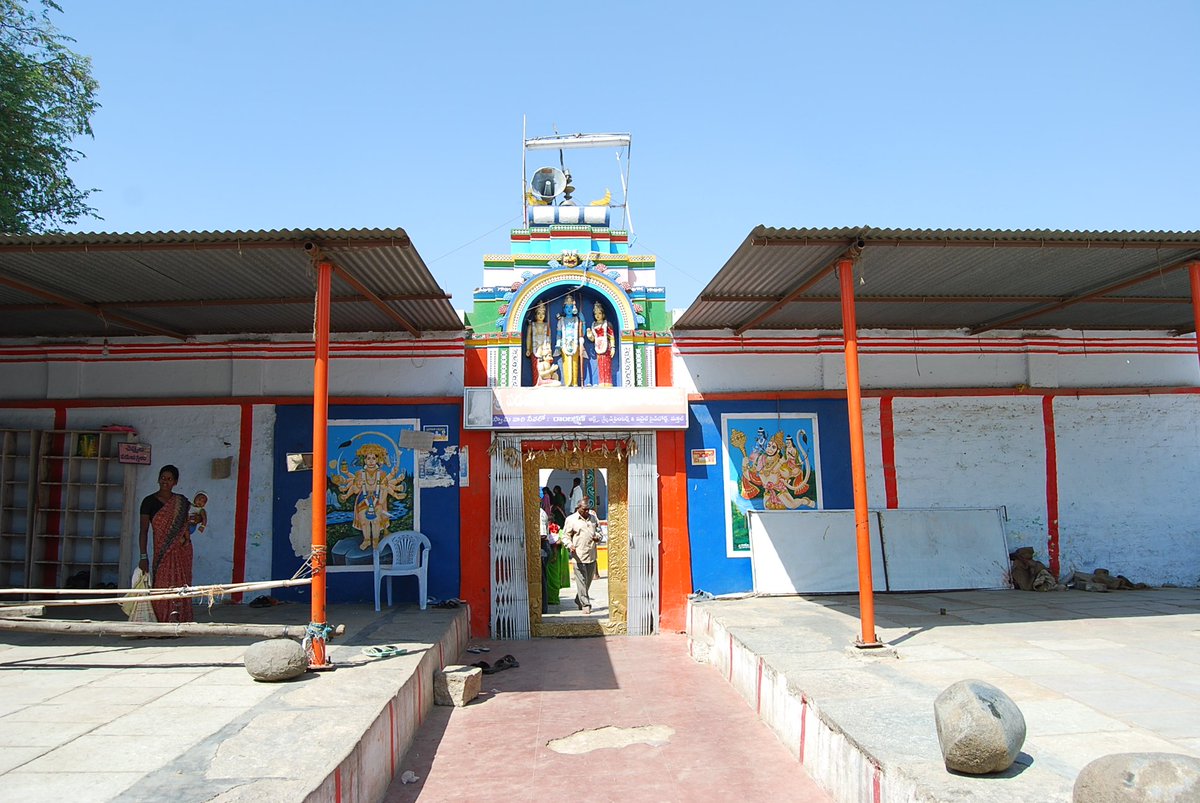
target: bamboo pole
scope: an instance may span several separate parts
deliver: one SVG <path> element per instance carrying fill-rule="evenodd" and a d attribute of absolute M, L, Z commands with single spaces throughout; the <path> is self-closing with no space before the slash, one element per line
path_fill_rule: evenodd
<path fill-rule="evenodd" d="M 120 604 L 169 600 L 225 596 L 231 593 L 223 586 L 207 586 L 203 587 L 183 587 L 176 589 L 162 589 L 160 593 L 151 593 L 129 594 L 117 597 L 75 600 L 39 600 L 23 604 L 35 604 L 48 607 L 72 607 L 111 604 Z M 281 585 L 305 585 L 311 581 L 307 578 L 299 580 L 274 582 L 266 586 L 275 587 Z M 0 606 L 0 610 L 4 610 L 4 606 Z"/>
<path fill-rule="evenodd" d="M 12 618 L 39 617 L 44 614 L 44 606 L 38 605 L 22 605 L 14 606 L 0 607 L 0 618 Z"/>
<path fill-rule="evenodd" d="M 9 595 L 23 595 L 41 594 L 66 596 L 85 595 L 101 595 L 143 593 L 149 594 L 173 592 L 185 589 L 195 589 L 206 594 L 212 589 L 221 589 L 215 593 L 222 594 L 310 584 L 312 578 L 293 578 L 288 580 L 254 581 L 232 584 L 214 584 L 203 586 L 183 586 L 175 588 L 134 588 L 82 589 L 20 588 L 10 588 L 0 589 L 0 596 Z"/>
<path fill-rule="evenodd" d="M 88 620 L 69 621 L 63 620 L 8 619 L 0 618 L 0 631 L 69 634 L 135 636 L 243 636 L 265 639 L 270 638 L 288 638 L 301 640 L 307 636 L 307 625 L 240 624 L 234 623 L 144 623 L 119 621 L 107 622 Z M 337 625 L 329 638 L 344 634 L 346 625 Z"/>

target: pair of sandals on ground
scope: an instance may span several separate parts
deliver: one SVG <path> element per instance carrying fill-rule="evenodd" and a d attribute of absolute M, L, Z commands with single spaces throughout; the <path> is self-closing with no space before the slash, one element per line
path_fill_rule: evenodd
<path fill-rule="evenodd" d="M 505 655 L 491 664 L 482 660 L 469 665 L 481 669 L 484 675 L 488 675 L 508 669 L 519 667 L 519 662 L 511 655 Z"/>

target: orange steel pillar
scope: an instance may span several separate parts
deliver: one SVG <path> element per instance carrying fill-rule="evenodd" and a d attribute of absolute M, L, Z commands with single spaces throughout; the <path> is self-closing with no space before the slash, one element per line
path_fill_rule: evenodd
<path fill-rule="evenodd" d="M 1200 260 L 1189 264 L 1191 294 L 1195 326 L 1195 333 L 1197 341 L 1197 346 L 1198 358 L 1200 358 Z"/>
<path fill-rule="evenodd" d="M 838 264 L 841 294 L 841 306 L 843 326 L 853 491 L 855 515 L 858 566 L 861 636 L 856 645 L 864 648 L 882 646 L 875 633 L 873 586 L 862 411 L 854 288 L 853 258 L 843 258 Z"/>
<path fill-rule="evenodd" d="M 308 634 L 311 641 L 310 669 L 332 668 L 326 656 L 326 640 L 330 629 L 326 621 L 326 514 L 324 502 L 327 490 L 326 466 L 328 454 L 327 432 L 328 412 L 328 381 L 330 306 L 332 263 L 323 260 L 317 262 L 317 293 L 315 317 L 315 343 L 313 409 L 312 552 L 311 560 L 312 586 L 311 620 Z"/>

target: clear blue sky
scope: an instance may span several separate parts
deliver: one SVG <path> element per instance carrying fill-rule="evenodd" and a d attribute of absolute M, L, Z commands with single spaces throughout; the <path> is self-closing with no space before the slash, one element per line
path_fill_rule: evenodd
<path fill-rule="evenodd" d="M 1200 69 L 1195 58 L 1200 2 L 874 2 L 780 3 L 551 2 L 354 2 L 62 0 L 55 22 L 93 62 L 103 107 L 94 117 L 95 138 L 79 143 L 87 158 L 72 168 L 78 185 L 102 189 L 92 200 L 105 220 L 81 222 L 80 231 L 245 230 L 284 228 L 403 227 L 458 308 L 469 307 L 485 253 L 508 253 L 508 228 L 519 225 L 522 115 L 530 134 L 627 131 L 633 135 L 630 196 L 635 252 L 655 254 L 671 307 L 686 307 L 754 226 L 1200 230 Z M 568 159 L 584 202 L 620 188 L 611 151 Z"/>

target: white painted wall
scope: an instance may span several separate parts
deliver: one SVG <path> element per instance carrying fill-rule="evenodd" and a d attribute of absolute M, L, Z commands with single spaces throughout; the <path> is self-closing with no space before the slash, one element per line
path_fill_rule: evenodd
<path fill-rule="evenodd" d="M 53 429 L 54 415 L 53 410 L 43 409 L 11 409 L 0 409 L 0 429 Z"/>
<path fill-rule="evenodd" d="M 999 387 L 1027 386 L 1037 388 L 1078 387 L 1193 386 L 1200 383 L 1200 361 L 1193 336 L 1171 337 L 1163 333 L 1103 333 L 1055 332 L 1018 336 L 999 334 L 974 337 L 948 332 L 903 332 L 877 330 L 860 332 L 860 370 L 863 389 Z M 736 392 L 746 390 L 816 390 L 845 388 L 843 346 L 839 335 L 809 331 L 757 331 L 738 338 L 729 333 L 679 333 L 674 352 L 676 382 L 692 393 Z"/>
<path fill-rule="evenodd" d="M 205 532 L 193 535 L 194 559 L 193 579 L 196 584 L 227 583 L 232 575 L 240 407 L 236 405 L 212 406 L 191 405 L 164 407 L 85 408 L 68 410 L 67 429 L 95 429 L 107 424 L 119 424 L 135 427 L 141 441 L 152 446 L 152 465 L 136 468 L 136 505 L 143 497 L 156 491 L 158 471 L 165 463 L 177 466 L 180 472 L 180 481 L 175 490 L 191 499 L 201 489 L 208 494 L 208 525 Z M 211 480 L 211 460 L 233 456 L 233 467 L 229 479 Z M 132 543 L 135 556 L 137 545 L 135 536 Z"/>
<path fill-rule="evenodd" d="M 207 491 L 209 524 L 204 534 L 194 536 L 194 582 L 201 584 L 229 582 L 232 578 L 241 410 L 240 404 L 171 404 L 175 400 L 267 397 L 263 404 L 254 405 L 245 573 L 246 580 L 271 579 L 275 408 L 270 397 L 306 397 L 312 394 L 313 370 L 310 340 L 275 336 L 232 340 L 209 337 L 186 342 L 141 338 L 69 342 L 8 341 L 0 365 L 0 400 L 62 402 L 68 410 L 66 428 L 90 429 L 113 423 L 132 426 L 153 450 L 153 465 L 137 469 L 136 503 L 155 490 L 158 469 L 169 462 L 181 469 L 179 491 L 191 498 L 199 490 Z M 337 338 L 331 346 L 330 393 L 332 397 L 461 397 L 463 382 L 462 340 L 453 336 L 400 339 L 369 335 Z M 0 401 L 0 427 L 51 429 L 54 424 L 54 409 L 5 408 Z M 99 399 L 158 399 L 165 403 L 153 406 L 72 407 L 71 402 Z M 210 478 L 213 458 L 233 457 L 230 477 L 219 481 Z"/>
<path fill-rule="evenodd" d="M 899 507 L 1005 507 L 1009 545 L 1033 545 L 1046 560 L 1048 530 L 1046 456 L 1042 398 L 1035 390 L 1131 388 L 1126 395 L 1059 395 L 1054 399 L 1059 505 L 1059 553 L 1062 571 L 1104 569 L 1149 584 L 1200 586 L 1200 395 L 1193 393 L 1148 395 L 1135 388 L 1193 388 L 1200 384 L 1200 365 L 1193 337 L 1173 338 L 1161 335 L 1055 333 L 1025 337 L 968 338 L 940 332 L 915 344 L 911 334 L 864 332 L 861 364 L 865 389 L 894 390 L 893 419 Z M 683 335 L 677 341 L 674 368 L 678 382 L 694 393 L 711 394 L 845 389 L 840 339 L 795 332 L 759 333 L 744 338 Z M 863 399 L 869 506 L 886 506 L 882 461 L 879 398 Z M 910 389 L 1029 388 L 1029 396 L 903 396 Z"/>
<path fill-rule="evenodd" d="M 893 411 L 898 499 L 899 507 L 1005 507 L 1008 515 L 1006 529 L 1010 545 L 1033 545 L 1045 561 L 1047 533 L 1045 451 L 1041 398 L 1006 397 L 998 398 L 894 398 Z"/>
<path fill-rule="evenodd" d="M 868 494 L 868 507 L 877 509 L 886 508 L 886 492 L 884 482 L 882 449 L 880 448 L 881 438 L 880 400 L 875 398 L 862 399 L 865 458 Z"/>
<path fill-rule="evenodd" d="M 29 341 L 3 341 L 6 356 L 0 357 L 0 398 L 14 400 L 61 399 L 188 398 L 204 397 L 307 396 L 313 392 L 312 340 L 279 337 L 243 338 L 234 340 L 205 338 L 181 342 L 158 339 L 123 339 L 52 343 Z M 462 393 L 464 363 L 461 337 L 410 338 L 340 338 L 331 343 L 330 394 L 335 397 L 376 396 L 458 396 Z"/>
<path fill-rule="evenodd" d="M 245 579 L 249 581 L 272 579 L 272 545 L 273 541 L 274 437 L 276 413 L 274 405 L 255 405 L 253 409 L 253 440 L 251 457 L 250 489 L 247 528 Z M 258 595 L 246 596 L 247 601 Z"/>
<path fill-rule="evenodd" d="M 1173 396 L 1057 398 L 1054 403 L 1056 425 L 1060 504 L 1061 556 L 1063 570 L 1091 571 L 1100 566 L 1135 581 L 1200 587 L 1200 427 L 1200 395 Z"/>

